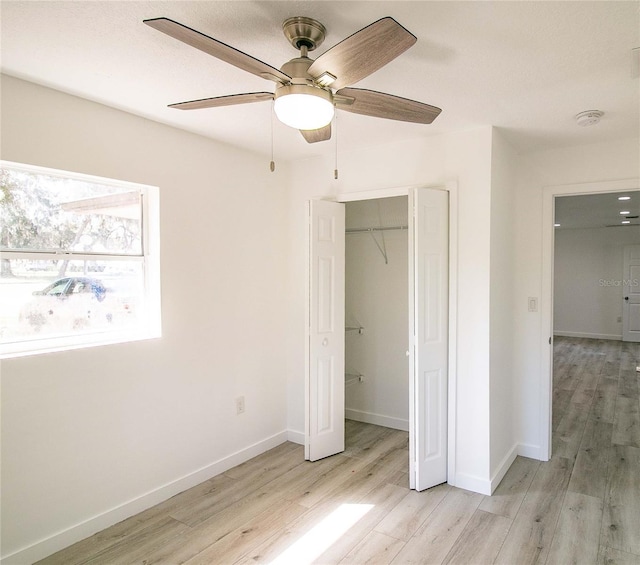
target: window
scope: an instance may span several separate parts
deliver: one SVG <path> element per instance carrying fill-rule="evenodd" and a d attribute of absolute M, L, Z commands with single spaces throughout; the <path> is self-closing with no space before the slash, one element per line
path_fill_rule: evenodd
<path fill-rule="evenodd" d="M 154 187 L 0 161 L 0 358 L 157 337 L 160 333 L 158 188 Z"/>

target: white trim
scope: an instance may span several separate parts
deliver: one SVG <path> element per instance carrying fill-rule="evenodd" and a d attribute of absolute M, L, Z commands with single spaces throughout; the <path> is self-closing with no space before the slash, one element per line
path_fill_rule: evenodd
<path fill-rule="evenodd" d="M 518 455 L 518 451 L 519 447 L 518 444 L 515 444 L 508 453 L 503 459 L 498 468 L 491 479 L 490 483 L 491 495 L 500 483 Z"/>
<path fill-rule="evenodd" d="M 552 381 L 553 340 L 549 341 L 553 334 L 553 275 L 554 247 L 554 205 L 556 196 L 636 191 L 640 189 L 640 178 L 609 181 L 551 186 L 543 187 L 542 240 L 542 281 L 540 309 L 541 314 L 540 337 L 541 354 L 540 405 L 539 425 L 540 429 L 540 460 L 548 460 L 551 456 Z"/>
<path fill-rule="evenodd" d="M 409 381 L 408 391 L 409 395 L 409 421 L 408 425 L 409 437 L 409 489 L 416 489 L 417 483 L 417 452 L 415 439 L 417 434 L 416 417 L 416 381 L 415 377 L 416 363 L 415 322 L 416 315 L 415 308 L 415 210 L 415 190 L 410 190 L 408 196 L 408 227 L 409 231 L 408 244 L 408 284 L 407 288 L 408 302 L 408 325 Z"/>
<path fill-rule="evenodd" d="M 338 194 L 334 199 L 338 202 L 345 203 L 349 202 L 384 198 L 400 196 L 407 196 L 413 187 L 393 187 L 391 188 L 387 188 L 363 191 L 342 193 Z"/>
<path fill-rule="evenodd" d="M 346 419 L 373 424 L 399 430 L 409 432 L 409 421 L 405 419 L 388 416 L 369 412 L 352 409 L 345 409 L 345 415 Z"/>
<path fill-rule="evenodd" d="M 4 565 L 23 563 L 33 563 L 123 520 L 164 501 L 177 494 L 186 490 L 228 470 L 283 443 L 288 439 L 289 431 L 282 431 L 173 481 L 111 509 L 15 552 L 9 555 L 3 556 L 0 561 Z"/>
<path fill-rule="evenodd" d="M 477 477 L 473 475 L 469 475 L 464 473 L 461 473 L 455 476 L 455 487 L 467 490 L 481 494 L 490 496 L 492 494 L 491 487 L 491 482 L 485 478 Z M 448 484 L 452 484 L 450 480 Z"/>
<path fill-rule="evenodd" d="M 553 334 L 554 336 L 563 337 L 587 338 L 594 339 L 611 340 L 622 341 L 622 334 L 600 334 L 581 332 L 575 332 L 559 330 L 554 330 Z"/>
<path fill-rule="evenodd" d="M 540 456 L 541 451 L 540 446 L 536 445 L 526 444 L 519 443 L 517 447 L 517 455 L 520 456 L 538 460 L 547 460 Z"/>
<path fill-rule="evenodd" d="M 287 433 L 287 441 L 301 445 L 305 446 L 305 431 L 300 431 L 292 430 L 288 429 L 286 433 Z"/>
<path fill-rule="evenodd" d="M 152 188 L 151 186 L 133 182 L 70 171 L 21 163 L 5 160 L 0 160 L 0 167 L 6 166 L 12 168 L 19 169 L 26 172 L 44 175 L 66 179 L 71 175 L 75 179 L 88 183 L 103 184 L 134 190 L 138 190 L 142 187 Z"/>
<path fill-rule="evenodd" d="M 448 332 L 449 348 L 448 371 L 448 418 L 447 427 L 448 439 L 447 468 L 448 484 L 458 486 L 456 481 L 457 409 L 457 360 L 458 280 L 458 181 L 446 182 L 446 187 L 449 193 L 449 309 Z"/>
<path fill-rule="evenodd" d="M 310 385 L 310 369 L 311 309 L 311 293 L 310 289 L 311 281 L 311 252 L 310 248 L 311 242 L 311 204 L 308 199 L 305 203 L 306 216 L 305 221 L 306 226 L 305 235 L 305 327 L 305 337 L 304 341 L 305 353 L 305 383 L 304 401 L 305 405 L 304 434 L 304 456 L 305 460 L 310 460 Z"/>

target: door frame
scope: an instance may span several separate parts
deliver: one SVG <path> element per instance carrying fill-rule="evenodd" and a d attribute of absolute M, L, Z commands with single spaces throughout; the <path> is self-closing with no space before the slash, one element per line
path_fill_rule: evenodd
<path fill-rule="evenodd" d="M 630 343 L 639 343 L 635 336 L 631 336 L 632 331 L 635 333 L 637 331 L 630 329 L 631 319 L 631 315 L 630 313 L 632 304 L 637 304 L 637 302 L 630 302 L 630 294 L 637 294 L 637 292 L 631 292 L 623 288 L 623 318 L 622 341 Z M 632 245 L 625 245 L 623 249 L 623 280 L 627 279 L 630 286 L 632 281 L 631 272 L 631 265 L 629 264 L 632 260 L 629 255 L 632 249 L 636 248 L 640 249 L 640 244 L 636 244 Z M 629 276 L 627 276 L 626 271 L 627 266 L 629 269 Z M 629 339 L 624 339 L 628 337 Z"/>
<path fill-rule="evenodd" d="M 458 260 L 458 185 L 456 181 L 449 181 L 438 185 L 416 185 L 395 187 L 343 193 L 336 195 L 333 200 L 340 203 L 385 198 L 397 196 L 409 196 L 410 192 L 417 188 L 448 191 L 449 195 L 449 289 L 448 322 L 448 374 L 447 397 L 447 483 L 455 487 L 456 467 L 456 455 L 457 361 L 457 282 Z M 410 354 L 409 373 L 410 403 L 413 399 L 414 382 L 412 376 L 414 372 L 413 359 L 413 348 L 409 347 Z M 308 427 L 309 409 L 308 380 L 308 369 L 307 370 L 305 392 L 305 426 Z M 415 488 L 415 477 L 410 472 L 410 487 Z M 410 298 L 409 309 L 409 320 L 413 318 L 412 301 Z M 308 368 L 308 351 L 306 351 L 306 364 Z M 307 318 L 310 305 L 307 300 Z M 307 282 L 310 275 L 307 271 Z M 412 261 L 410 256 L 410 266 Z"/>
<path fill-rule="evenodd" d="M 555 233 L 554 222 L 556 197 L 595 194 L 601 193 L 634 192 L 640 191 L 640 179 L 633 178 L 613 181 L 596 182 L 548 186 L 543 188 L 542 239 L 542 281 L 540 305 L 541 318 L 540 331 L 541 370 L 540 387 L 540 444 L 539 459 L 543 461 L 550 460 L 552 453 L 552 424 L 553 368 L 553 300 L 554 254 Z"/>

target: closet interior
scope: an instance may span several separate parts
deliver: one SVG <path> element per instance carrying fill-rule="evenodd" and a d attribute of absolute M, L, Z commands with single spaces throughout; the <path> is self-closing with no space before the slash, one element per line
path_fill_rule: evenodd
<path fill-rule="evenodd" d="M 345 370 L 345 414 L 347 419 L 407 431 L 409 427 L 409 360 L 406 353 L 408 348 L 408 196 L 395 197 L 346 203 Z"/>

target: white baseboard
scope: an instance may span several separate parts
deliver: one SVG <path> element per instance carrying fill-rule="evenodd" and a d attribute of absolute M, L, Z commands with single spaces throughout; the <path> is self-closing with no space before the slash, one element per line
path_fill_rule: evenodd
<path fill-rule="evenodd" d="M 463 473 L 456 473 L 455 482 L 448 481 L 449 483 L 458 488 L 459 488 L 486 495 L 491 495 L 491 482 L 490 480 Z"/>
<path fill-rule="evenodd" d="M 515 444 L 502 460 L 492 478 L 490 482 L 491 493 L 493 493 L 502 480 L 516 458 L 518 454 L 518 444 Z"/>
<path fill-rule="evenodd" d="M 351 409 L 345 409 L 345 415 L 346 419 L 383 426 L 404 431 L 409 431 L 409 424 L 408 420 L 373 413 Z"/>
<path fill-rule="evenodd" d="M 616 334 L 597 334 L 593 333 L 577 332 L 554 330 L 554 336 L 564 337 L 587 338 L 593 339 L 614 340 L 621 341 L 623 336 Z"/>
<path fill-rule="evenodd" d="M 305 443 L 305 433 L 303 432 L 292 430 L 287 430 L 287 440 L 294 443 L 302 445 L 306 444 Z"/>
<path fill-rule="evenodd" d="M 102 513 L 17 551 L 0 558 L 1 565 L 22 565 L 35 562 L 125 519 L 164 501 L 169 498 L 275 447 L 288 440 L 291 432 L 283 431 L 258 442 L 149 492 Z"/>
<path fill-rule="evenodd" d="M 546 458 L 541 457 L 541 449 L 539 445 L 526 444 L 518 444 L 517 453 L 520 457 L 521 456 L 542 461 L 546 461 Z"/>

